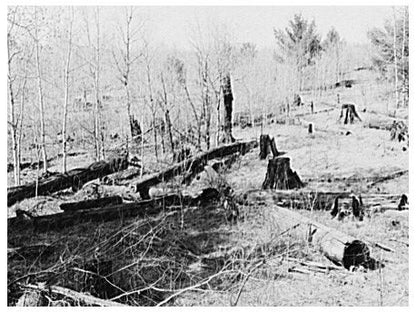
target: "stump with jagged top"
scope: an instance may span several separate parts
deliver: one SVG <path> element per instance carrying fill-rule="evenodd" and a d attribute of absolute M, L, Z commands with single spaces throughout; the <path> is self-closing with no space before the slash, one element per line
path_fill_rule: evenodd
<path fill-rule="evenodd" d="M 300 179 L 297 173 L 291 169 L 290 164 L 290 157 L 275 157 L 269 160 L 266 176 L 262 186 L 263 189 L 280 189 L 284 190 L 287 189 L 291 189 L 302 188 L 304 185 Z"/>

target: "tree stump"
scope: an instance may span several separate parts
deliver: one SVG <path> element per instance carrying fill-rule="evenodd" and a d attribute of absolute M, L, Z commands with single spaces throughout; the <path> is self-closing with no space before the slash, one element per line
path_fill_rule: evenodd
<path fill-rule="evenodd" d="M 309 134 L 313 134 L 314 130 L 314 126 L 313 123 L 309 123 L 308 126 L 308 132 Z"/>
<path fill-rule="evenodd" d="M 268 155 L 272 152 L 273 156 L 276 157 L 278 156 L 278 151 L 276 146 L 275 139 L 270 137 L 269 135 L 261 135 L 260 138 L 260 159 L 266 159 Z"/>
<path fill-rule="evenodd" d="M 354 123 L 354 119 L 356 118 L 360 121 L 362 121 L 357 112 L 354 104 L 343 104 L 341 108 L 340 120 L 343 116 L 344 109 L 345 111 L 345 115 L 344 124 L 350 124 Z"/>
<path fill-rule="evenodd" d="M 263 189 L 281 189 L 283 190 L 299 188 L 303 187 L 304 185 L 295 171 L 290 168 L 290 157 L 276 157 L 269 160 L 266 176 L 262 186 Z"/>
<path fill-rule="evenodd" d="M 260 138 L 260 159 L 266 159 L 266 158 L 270 152 L 270 136 L 268 135 L 261 135 Z"/>

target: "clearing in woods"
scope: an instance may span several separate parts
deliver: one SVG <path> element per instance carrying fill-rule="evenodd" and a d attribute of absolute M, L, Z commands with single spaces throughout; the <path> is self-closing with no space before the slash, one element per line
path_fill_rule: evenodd
<path fill-rule="evenodd" d="M 30 228 L 23 230 L 18 225 L 8 228 L 8 301 L 11 306 L 21 297 L 25 289 L 23 283 L 34 285 L 41 283 L 59 286 L 106 300 L 96 305 L 110 305 L 117 303 L 132 305 L 217 306 L 295 306 L 306 305 L 377 306 L 382 305 L 407 306 L 409 297 L 408 228 L 408 210 L 382 209 L 366 198 L 366 194 L 408 194 L 408 152 L 406 144 L 390 140 L 390 132 L 363 127 L 373 117 L 371 113 L 358 112 L 362 121 L 349 126 L 338 121 L 339 109 L 310 115 L 305 115 L 290 125 L 270 124 L 263 127 L 263 132 L 275 138 L 277 149 L 291 158 L 291 166 L 306 185 L 303 189 L 315 192 L 351 192 L 362 195 L 366 212 L 362 222 L 348 218 L 341 220 L 333 219 L 328 210 L 314 210 L 312 204 L 296 211 L 309 218 L 366 242 L 370 248 L 372 257 L 385 265 L 374 270 L 363 269 L 347 270 L 334 264 L 326 258 L 318 247 L 308 243 L 306 224 L 285 229 L 274 216 L 275 202 L 271 191 L 260 191 L 266 174 L 268 160 L 259 160 L 259 147 L 240 157 L 227 169 L 217 174 L 207 169 L 201 173 L 186 188 L 177 181 L 162 184 L 171 191 L 182 189 L 191 195 L 205 187 L 213 187 L 221 191 L 225 180 L 238 196 L 246 194 L 247 200 L 238 203 L 239 213 L 237 224 L 227 223 L 221 201 L 200 201 L 198 205 L 179 205 L 175 210 L 162 205 L 159 213 L 143 217 L 123 218 L 105 222 L 81 222 L 73 226 L 46 232 Z M 61 203 L 126 193 L 126 186 L 105 185 L 97 180 L 75 193 L 67 189 L 53 195 L 23 200 L 9 208 L 9 216 L 13 217 L 17 208 L 38 215 L 58 213 Z M 94 303 L 50 291 L 42 291 L 47 305 L 89 305 Z M 238 140 L 260 137 L 260 127 L 241 129 L 235 126 L 233 135 Z M 68 164 L 89 163 L 87 154 L 69 158 Z M 148 173 L 155 172 L 161 165 L 147 166 Z M 307 133 L 309 122 L 314 122 L 314 134 Z M 326 110 L 327 106 L 315 104 L 315 111 Z M 400 172 L 394 179 L 379 179 Z M 22 244 L 32 249 L 18 249 Z M 378 248 L 377 243 L 387 248 Z M 132 192 L 130 199 L 137 195 Z"/>

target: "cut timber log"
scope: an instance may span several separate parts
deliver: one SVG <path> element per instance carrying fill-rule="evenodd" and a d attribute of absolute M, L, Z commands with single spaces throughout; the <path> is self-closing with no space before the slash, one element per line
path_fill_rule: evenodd
<path fill-rule="evenodd" d="M 64 203 L 60 205 L 60 209 L 66 211 L 72 211 L 77 210 L 88 209 L 107 206 L 111 204 L 115 205 L 116 204 L 121 204 L 122 202 L 122 198 L 118 196 L 113 196 L 109 197 L 105 197 L 97 199 L 88 200 L 77 202 Z"/>
<path fill-rule="evenodd" d="M 250 200 L 262 201 L 269 200 L 278 205 L 295 209 L 330 210 L 335 199 L 337 197 L 341 199 L 349 199 L 354 194 L 351 192 L 319 192 L 308 190 L 276 190 L 259 192 L 258 190 L 253 190 L 240 194 L 236 194 L 243 198 L 243 195 Z M 367 194 L 363 193 L 361 196 L 365 207 L 380 206 L 394 206 L 396 210 L 403 194 Z M 241 200 L 240 205 L 246 203 L 246 200 Z"/>
<path fill-rule="evenodd" d="M 337 265 L 341 265 L 347 269 L 356 266 L 362 266 L 371 269 L 376 269 L 380 264 L 374 259 L 370 257 L 370 250 L 366 243 L 346 234 L 333 229 L 319 223 L 303 216 L 296 212 L 282 207 L 272 206 L 271 216 L 277 220 L 280 227 L 279 231 L 280 231 L 286 228 L 292 228 L 299 223 L 303 224 L 309 227 L 307 241 L 318 248 L 323 252 L 324 256 Z"/>
<path fill-rule="evenodd" d="M 302 182 L 296 172 L 292 171 L 290 167 L 290 157 L 276 157 L 269 160 L 267 171 L 265 179 L 263 183 L 263 189 L 289 189 L 300 188 L 304 186 Z"/>
<path fill-rule="evenodd" d="M 235 153 L 225 158 L 217 160 L 214 160 L 212 164 L 211 165 L 212 168 L 217 172 L 229 169 L 232 165 L 232 164 L 236 162 L 240 155 L 239 153 Z"/>
<path fill-rule="evenodd" d="M 29 221 L 21 224 L 18 218 L 8 218 L 8 227 L 21 227 L 22 229 L 28 229 L 32 227 L 39 231 L 59 230 L 65 227 L 74 225 L 85 222 L 102 222 L 133 217 L 141 217 L 158 214 L 166 209 L 167 211 L 180 209 L 184 206 L 198 206 L 207 204 L 219 198 L 219 193 L 216 189 L 208 188 L 203 190 L 199 196 L 195 197 L 173 194 L 158 198 L 131 203 L 127 203 L 116 205 L 112 205 L 100 208 L 96 208 L 68 211 L 51 215 L 35 217 Z"/>
<path fill-rule="evenodd" d="M 117 302 L 102 299 L 94 297 L 86 293 L 82 293 L 66 288 L 58 286 L 47 286 L 49 287 L 43 286 L 32 285 L 20 285 L 20 287 L 34 291 L 42 293 L 47 293 L 51 292 L 62 296 L 70 298 L 76 302 L 82 303 L 86 305 L 94 306 L 107 307 L 126 307 L 128 306 Z"/>
<path fill-rule="evenodd" d="M 7 204 L 10 206 L 24 199 L 34 197 L 37 195 L 46 195 L 71 187 L 76 191 L 81 188 L 84 183 L 127 168 L 127 156 L 123 156 L 110 159 L 107 161 L 99 161 L 92 164 L 86 168 L 74 169 L 65 174 L 55 174 L 47 178 L 21 186 L 13 187 L 8 187 L 8 199 Z"/>
<path fill-rule="evenodd" d="M 237 142 L 230 144 L 221 146 L 202 153 L 177 164 L 159 173 L 150 176 L 141 180 L 137 183 L 134 186 L 135 191 L 140 193 L 142 199 L 147 199 L 150 197 L 148 192 L 150 187 L 162 182 L 166 182 L 175 177 L 182 174 L 187 175 L 185 180 L 189 181 L 194 176 L 202 171 L 209 160 L 216 158 L 220 158 L 239 152 L 242 156 L 258 144 L 256 141 L 250 141 L 246 142 Z"/>

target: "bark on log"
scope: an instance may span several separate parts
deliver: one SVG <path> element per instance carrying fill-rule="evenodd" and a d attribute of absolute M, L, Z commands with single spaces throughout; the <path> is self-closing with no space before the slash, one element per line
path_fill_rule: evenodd
<path fill-rule="evenodd" d="M 336 197 L 343 199 L 351 198 L 352 192 L 318 192 L 309 190 L 276 190 L 258 193 L 260 192 L 257 190 L 252 190 L 243 194 L 239 194 L 241 198 L 243 195 L 250 200 L 262 201 L 271 197 L 272 200 L 276 205 L 298 209 L 329 210 L 333 209 L 332 205 Z M 361 194 L 363 201 L 364 207 L 381 206 L 398 207 L 397 203 L 401 200 L 402 194 Z M 247 201 L 241 201 L 241 204 Z"/>
<path fill-rule="evenodd" d="M 265 179 L 263 183 L 263 189 L 289 189 L 300 188 L 304 186 L 302 182 L 296 172 L 292 171 L 290 167 L 290 157 L 277 157 L 269 160 L 267 171 Z"/>
<path fill-rule="evenodd" d="M 113 196 L 109 197 L 105 197 L 97 199 L 88 200 L 76 202 L 64 203 L 60 205 L 60 209 L 66 211 L 70 211 L 95 208 L 107 206 L 111 204 L 114 205 L 123 203 L 122 202 L 122 198 L 119 196 Z"/>
<path fill-rule="evenodd" d="M 29 289 L 33 291 L 42 292 L 50 292 L 70 298 L 76 302 L 80 302 L 84 304 L 93 306 L 110 307 L 127 307 L 127 305 L 112 301 L 103 299 L 97 298 L 85 293 L 80 293 L 70 289 L 58 286 L 47 286 L 49 287 L 43 286 L 32 285 L 19 285 L 23 288 Z"/>
<path fill-rule="evenodd" d="M 24 199 L 34 197 L 37 195 L 46 195 L 71 187 L 76 191 L 81 188 L 84 183 L 127 168 L 127 156 L 119 157 L 113 158 L 107 161 L 101 161 L 93 163 L 89 167 L 70 170 L 65 174 L 55 174 L 49 177 L 22 186 L 12 187 L 8 187 L 8 199 L 7 204 L 10 206 Z"/>
<path fill-rule="evenodd" d="M 220 158 L 239 152 L 243 155 L 253 148 L 258 143 L 255 141 L 249 141 L 247 142 L 237 142 L 230 144 L 221 146 L 199 154 L 180 163 L 176 164 L 169 168 L 159 173 L 157 173 L 147 178 L 145 178 L 134 184 L 135 191 L 140 193 L 142 199 L 146 199 L 150 198 L 148 192 L 150 187 L 162 182 L 166 182 L 176 176 L 188 173 L 183 182 L 188 182 L 197 174 L 203 171 L 204 167 L 210 159 Z"/>
<path fill-rule="evenodd" d="M 85 222 L 102 222 L 133 217 L 141 217 L 158 214 L 166 209 L 173 210 L 182 209 L 183 206 L 201 206 L 219 198 L 219 192 L 215 189 L 209 188 L 203 190 L 199 196 L 195 197 L 173 194 L 153 199 L 138 202 L 113 205 L 101 208 L 94 208 L 81 210 L 77 210 L 36 217 L 29 221 L 22 223 L 16 217 L 8 219 L 8 227 L 21 227 L 23 230 L 33 228 L 41 232 L 53 230 L 59 230 L 65 227 L 79 224 Z"/>
<path fill-rule="evenodd" d="M 307 241 L 313 245 L 319 248 L 327 258 L 337 265 L 341 265 L 347 269 L 348 269 L 352 266 L 357 266 L 361 265 L 366 268 L 375 269 L 380 265 L 376 260 L 370 257 L 370 250 L 366 243 L 344 233 L 328 227 L 301 215 L 292 210 L 274 206 L 272 212 L 272 216 L 277 219 L 281 230 L 286 228 L 289 229 L 300 223 L 309 226 Z"/>

